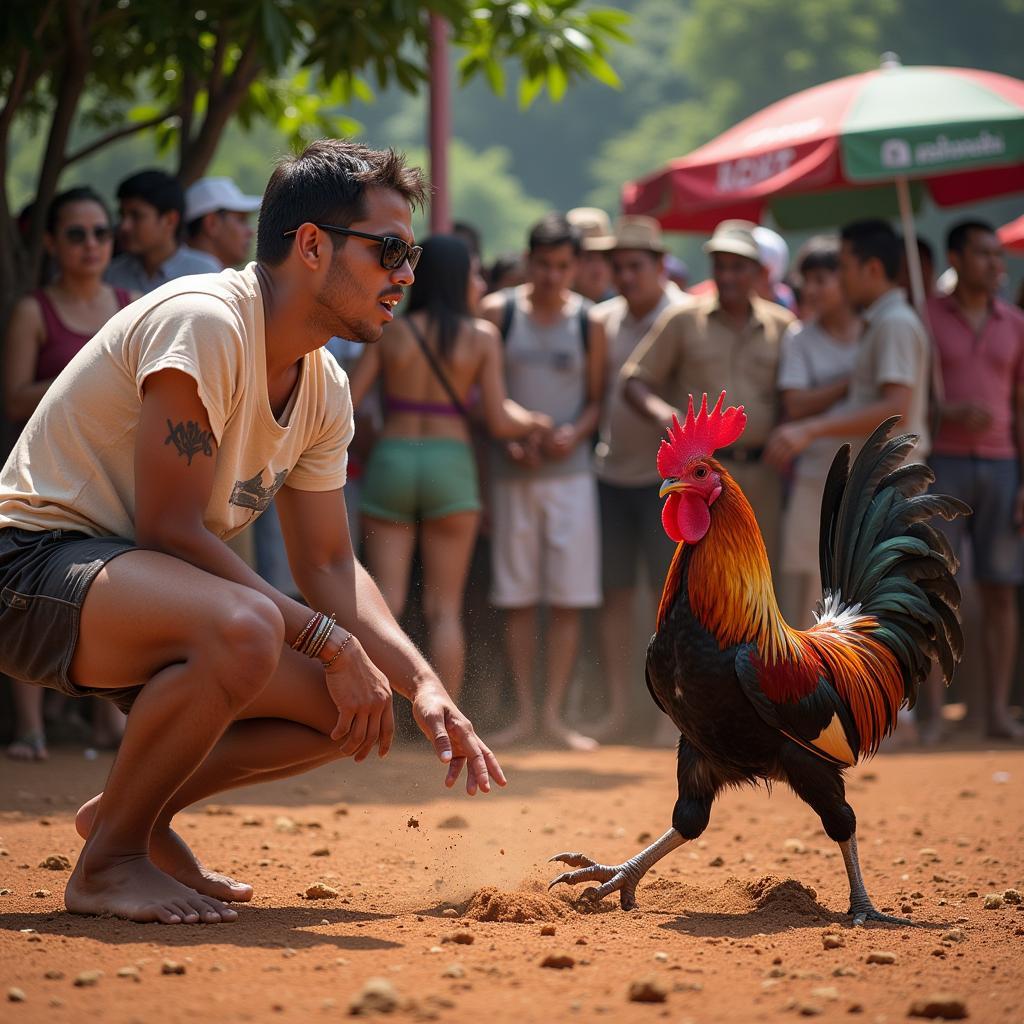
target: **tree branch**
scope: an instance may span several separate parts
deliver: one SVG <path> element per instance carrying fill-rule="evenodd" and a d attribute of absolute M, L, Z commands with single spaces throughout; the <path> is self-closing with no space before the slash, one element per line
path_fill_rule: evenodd
<path fill-rule="evenodd" d="M 171 107 L 161 113 L 143 121 L 133 123 L 127 126 L 112 131 L 94 140 L 73 153 L 66 156 L 63 163 L 64 168 L 89 156 L 93 153 L 120 139 L 158 125 L 179 112 L 175 108 Z"/>

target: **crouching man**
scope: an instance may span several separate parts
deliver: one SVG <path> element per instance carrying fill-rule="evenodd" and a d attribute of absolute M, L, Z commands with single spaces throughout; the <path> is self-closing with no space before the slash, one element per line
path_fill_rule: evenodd
<path fill-rule="evenodd" d="M 449 787 L 465 767 L 469 794 L 505 783 L 499 765 L 397 624 L 351 549 L 342 490 L 353 419 L 347 379 L 320 347 L 332 334 L 375 343 L 412 276 L 420 250 L 412 244 L 411 208 L 427 193 L 419 173 L 394 153 L 326 139 L 275 169 L 263 198 L 254 265 L 170 282 L 115 315 L 58 379 L 29 422 L 0 475 L 0 672 L 68 694 L 106 696 L 131 714 L 104 792 L 79 810 L 78 829 L 87 839 L 64 896 L 69 911 L 172 924 L 231 921 L 238 915 L 225 903 L 251 899 L 252 887 L 205 869 L 170 825 L 175 814 L 196 801 L 234 787 L 293 775 L 342 757 L 386 754 L 393 738 L 392 687 L 412 702 L 415 719 L 446 766 Z M 264 584 L 224 543 L 258 516 L 276 496 L 294 576 L 309 608 Z"/>

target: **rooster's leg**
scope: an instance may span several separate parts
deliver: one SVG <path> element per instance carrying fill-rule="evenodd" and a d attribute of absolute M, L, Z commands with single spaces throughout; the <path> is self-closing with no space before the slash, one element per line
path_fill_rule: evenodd
<path fill-rule="evenodd" d="M 911 920 L 884 914 L 875 908 L 865 888 L 859 863 L 856 834 L 854 833 L 847 840 L 839 842 L 850 883 L 850 906 L 848 911 L 853 917 L 854 926 L 863 924 L 868 920 L 905 925 L 914 924 Z"/>
<path fill-rule="evenodd" d="M 654 864 L 686 841 L 673 827 L 649 846 L 622 864 L 613 866 L 597 864 L 581 853 L 562 853 L 552 857 L 551 861 L 564 863 L 578 869 L 560 874 L 550 883 L 549 888 L 561 883 L 572 885 L 586 881 L 598 881 L 604 884 L 585 890 L 582 896 L 596 903 L 612 892 L 619 891 L 622 910 L 631 910 L 636 906 L 635 891 L 640 880 Z"/>
<path fill-rule="evenodd" d="M 781 760 L 787 781 L 796 793 L 819 815 L 826 834 L 839 845 L 843 855 L 850 886 L 850 904 L 848 912 L 852 915 L 854 925 L 861 925 L 870 920 L 888 923 L 910 925 L 912 921 L 883 914 L 874 907 L 866 891 L 861 873 L 857 851 L 855 814 L 845 797 L 845 784 L 839 767 L 824 761 L 796 744 L 790 743 L 781 752 Z"/>

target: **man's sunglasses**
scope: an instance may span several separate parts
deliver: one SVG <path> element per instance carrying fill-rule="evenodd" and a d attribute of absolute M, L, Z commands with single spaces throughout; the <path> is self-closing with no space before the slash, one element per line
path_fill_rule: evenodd
<path fill-rule="evenodd" d="M 63 236 L 68 242 L 77 245 L 85 244 L 91 231 L 93 239 L 98 243 L 107 243 L 113 238 L 112 228 L 108 225 L 100 225 L 94 226 L 90 229 L 79 225 L 74 225 L 64 229 Z"/>
<path fill-rule="evenodd" d="M 321 230 L 375 241 L 381 245 L 380 264 L 384 269 L 393 270 L 398 269 L 407 261 L 413 271 L 418 263 L 423 250 L 421 246 L 411 246 L 402 239 L 392 236 L 384 236 L 362 232 L 343 227 L 313 222 L 315 226 Z M 296 235 L 298 228 L 284 232 L 283 237 Z"/>

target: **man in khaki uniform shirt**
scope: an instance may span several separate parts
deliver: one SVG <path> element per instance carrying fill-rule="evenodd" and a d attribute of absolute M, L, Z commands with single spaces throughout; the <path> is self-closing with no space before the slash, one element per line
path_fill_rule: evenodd
<path fill-rule="evenodd" d="M 782 498 L 779 474 L 762 460 L 763 448 L 780 415 L 776 383 L 781 339 L 794 317 L 785 308 L 759 298 L 754 291 L 761 271 L 760 256 L 750 221 L 723 221 L 704 247 L 711 257 L 717 294 L 700 299 L 694 307 L 666 310 L 623 368 L 626 398 L 638 410 L 667 430 L 675 414 L 682 420 L 691 393 L 697 404 L 705 391 L 713 401 L 724 388 L 730 404 L 745 406 L 747 426 L 738 444 L 716 453 L 743 489 L 756 514 L 773 567 L 776 563 Z"/>

